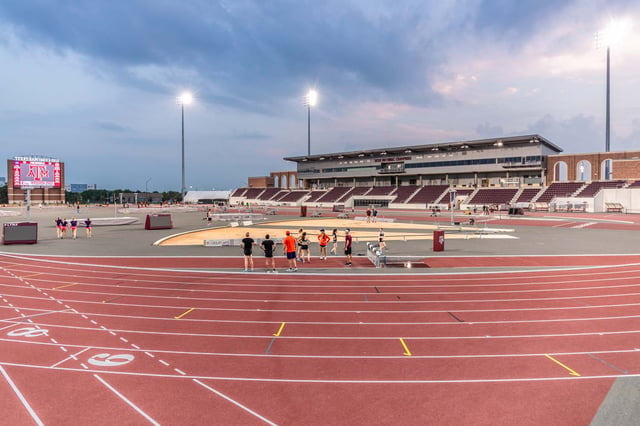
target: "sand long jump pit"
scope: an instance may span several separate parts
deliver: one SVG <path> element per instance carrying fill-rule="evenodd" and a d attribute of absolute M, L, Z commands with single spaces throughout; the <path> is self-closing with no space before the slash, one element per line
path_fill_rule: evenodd
<path fill-rule="evenodd" d="M 327 234 L 331 235 L 333 229 L 337 229 L 339 241 L 344 241 L 345 229 L 349 228 L 355 242 L 368 242 L 377 241 L 381 226 L 384 230 L 384 239 L 390 241 L 433 240 L 433 230 L 445 230 L 447 239 L 503 239 L 516 238 L 513 234 L 514 229 L 501 229 L 478 226 L 431 224 L 421 224 L 406 222 L 387 222 L 369 223 L 365 221 L 353 219 L 320 218 L 316 219 L 297 219 L 273 222 L 267 222 L 257 223 L 246 226 L 227 226 L 194 230 L 166 237 L 156 242 L 157 246 L 203 246 L 205 241 L 228 240 L 241 240 L 248 231 L 253 239 L 263 239 L 267 233 L 274 239 L 281 239 L 285 237 L 285 233 L 288 229 L 296 237 L 300 228 L 306 231 L 310 237 L 310 241 L 314 241 L 323 228 Z"/>

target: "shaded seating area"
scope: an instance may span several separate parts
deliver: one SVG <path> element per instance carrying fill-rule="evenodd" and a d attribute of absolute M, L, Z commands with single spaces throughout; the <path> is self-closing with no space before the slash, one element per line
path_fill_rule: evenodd
<path fill-rule="evenodd" d="M 261 200 L 265 201 L 269 200 L 274 197 L 274 196 L 280 192 L 280 188 L 266 188 L 256 199 Z"/>
<path fill-rule="evenodd" d="M 428 186 L 425 186 L 418 190 L 407 202 L 409 204 L 430 204 L 435 203 L 438 199 L 442 197 L 443 193 L 449 189 L 448 185 L 432 185 Z"/>
<path fill-rule="evenodd" d="M 549 203 L 553 198 L 560 197 L 570 197 L 579 189 L 584 185 L 583 182 L 554 182 L 534 201 L 544 203 Z"/>
<path fill-rule="evenodd" d="M 531 202 L 535 197 L 541 190 L 540 188 L 524 188 L 518 197 L 515 202 L 520 203 Z"/>
<path fill-rule="evenodd" d="M 317 202 L 322 203 L 334 203 L 345 194 L 350 191 L 351 187 L 334 187 L 329 191 L 317 200 Z"/>
<path fill-rule="evenodd" d="M 244 188 L 238 188 L 232 193 L 230 197 L 239 197 L 244 196 L 244 195 L 248 190 L 250 188 L 246 188 L 242 187 Z"/>
<path fill-rule="evenodd" d="M 613 202 L 606 202 L 605 204 L 605 208 L 607 212 L 622 212 L 624 211 L 624 207 L 621 203 Z"/>
<path fill-rule="evenodd" d="M 517 188 L 480 188 L 468 203 L 469 204 L 485 205 L 488 204 L 510 204 L 518 191 Z"/>
<path fill-rule="evenodd" d="M 371 190 L 365 195 L 370 196 L 386 196 L 390 195 L 396 190 L 396 186 L 378 186 L 371 188 Z"/>
<path fill-rule="evenodd" d="M 309 197 L 306 201 L 307 202 L 315 202 L 321 197 L 326 194 L 326 191 L 322 190 L 312 190 Z"/>
<path fill-rule="evenodd" d="M 244 193 L 244 197 L 247 199 L 257 199 L 259 195 L 265 191 L 265 189 L 263 188 L 250 188 Z"/>
<path fill-rule="evenodd" d="M 277 200 L 280 202 L 298 202 L 308 194 L 308 191 L 301 190 L 299 191 L 295 191 L 295 190 L 290 192 L 283 197 Z"/>
<path fill-rule="evenodd" d="M 421 187 L 410 185 L 412 186 L 402 186 L 398 187 L 395 193 L 396 197 L 393 201 L 393 203 L 404 203 L 413 196 L 413 194 Z"/>
<path fill-rule="evenodd" d="M 342 203 L 343 203 L 350 198 L 354 196 L 361 196 L 367 194 L 371 189 L 371 187 L 367 187 L 359 186 L 360 187 L 355 187 L 350 191 L 345 194 L 337 200 L 337 202 Z"/>
<path fill-rule="evenodd" d="M 592 197 L 596 195 L 601 189 L 606 188 L 622 188 L 627 182 L 620 180 L 611 180 L 609 181 L 593 181 L 580 191 L 576 196 L 581 197 Z"/>

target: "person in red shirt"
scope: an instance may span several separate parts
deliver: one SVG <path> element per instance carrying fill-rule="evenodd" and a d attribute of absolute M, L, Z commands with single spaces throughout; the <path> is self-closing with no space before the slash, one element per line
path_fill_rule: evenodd
<path fill-rule="evenodd" d="M 289 267 L 287 270 L 289 272 L 293 272 L 297 271 L 296 257 L 296 253 L 297 243 L 296 238 L 291 235 L 290 231 L 286 231 L 286 236 L 283 241 L 284 252 L 288 261 Z"/>
<path fill-rule="evenodd" d="M 350 233 L 350 229 L 346 229 L 345 232 L 345 243 L 344 250 L 346 258 L 346 262 L 345 265 L 347 266 L 351 266 L 352 264 L 352 237 Z"/>
<path fill-rule="evenodd" d="M 324 229 L 320 229 L 320 233 L 318 236 L 320 251 L 320 260 L 326 260 L 327 252 L 327 244 L 331 241 L 331 237 L 330 237 L 326 234 Z"/>

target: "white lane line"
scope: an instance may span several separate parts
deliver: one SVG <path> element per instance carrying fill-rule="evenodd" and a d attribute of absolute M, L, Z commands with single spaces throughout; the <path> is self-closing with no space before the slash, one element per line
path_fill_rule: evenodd
<path fill-rule="evenodd" d="M 90 347 L 86 347 L 86 348 L 73 354 L 72 354 L 68 357 L 63 359 L 55 364 L 52 365 L 51 368 L 54 368 L 62 364 L 70 359 L 72 359 L 77 360 L 77 356 L 86 351 L 90 349 Z"/>
<path fill-rule="evenodd" d="M 148 356 L 152 358 L 155 358 L 155 356 L 149 352 L 145 351 L 144 353 Z"/>
<path fill-rule="evenodd" d="M 169 366 L 169 362 L 168 364 L 167 362 L 163 360 L 159 360 L 160 363 L 168 367 Z"/>
<path fill-rule="evenodd" d="M 143 411 L 132 402 L 110 385 L 106 381 L 96 374 L 93 374 L 98 380 L 110 390 L 114 393 L 135 410 L 151 423 L 154 425 L 160 426 L 160 424 Z"/>
<path fill-rule="evenodd" d="M 174 372 L 175 371 L 182 375 L 186 375 L 186 373 L 177 368 L 174 368 Z"/>
<path fill-rule="evenodd" d="M 217 390 L 205 384 L 197 379 L 193 379 L 194 382 L 200 385 L 210 391 L 230 402 L 245 411 L 251 414 L 261 420 L 270 425 L 276 426 L 276 423 L 271 421 L 242 404 L 238 402 Z"/>
<path fill-rule="evenodd" d="M 27 410 L 36 424 L 39 425 L 44 425 L 44 424 L 26 400 L 23 395 L 8 375 L 2 366 L 0 364 L 0 372 L 5 378 L 24 406 Z"/>

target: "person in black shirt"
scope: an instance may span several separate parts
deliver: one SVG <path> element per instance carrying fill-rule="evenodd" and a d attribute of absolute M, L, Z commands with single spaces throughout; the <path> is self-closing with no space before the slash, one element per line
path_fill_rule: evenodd
<path fill-rule="evenodd" d="M 253 264 L 252 249 L 256 242 L 250 237 L 250 233 L 246 232 L 245 238 L 241 241 L 241 246 L 244 252 L 244 272 L 248 272 L 250 266 L 250 270 L 253 271 Z"/>
<path fill-rule="evenodd" d="M 275 259 L 273 256 L 273 252 L 276 245 L 274 241 L 270 239 L 270 234 L 266 234 L 264 239 L 261 243 L 260 247 L 263 249 L 265 257 L 266 263 L 266 269 L 268 273 L 272 272 L 276 273 L 277 272 L 275 264 Z"/>

